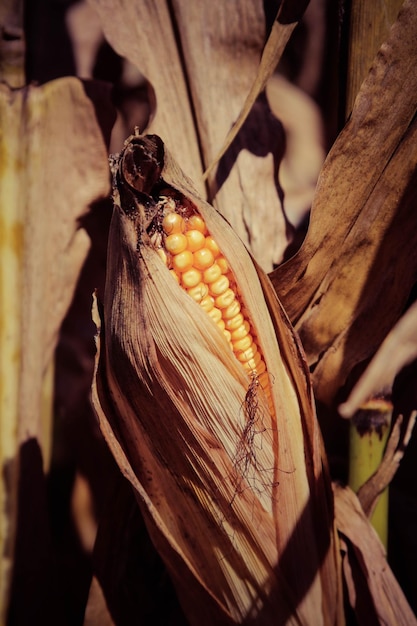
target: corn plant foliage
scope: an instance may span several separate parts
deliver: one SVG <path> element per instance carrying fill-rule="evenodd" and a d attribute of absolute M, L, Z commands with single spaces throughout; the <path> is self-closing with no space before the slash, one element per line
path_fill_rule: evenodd
<path fill-rule="evenodd" d="M 146 251 L 138 262 L 136 231 L 121 210 L 113 218 L 109 286 L 120 307 L 115 316 L 111 294 L 96 320 L 101 329 L 93 394 L 102 432 L 124 476 L 129 480 L 154 542 L 172 576 L 189 621 L 197 623 L 312 623 L 343 623 L 338 553 L 325 457 L 312 404 L 308 365 L 313 366 L 316 397 L 332 404 L 353 366 L 372 355 L 399 317 L 416 277 L 415 229 L 416 101 L 416 50 L 413 41 L 417 20 L 415 3 L 407 1 L 360 92 L 351 117 L 331 151 L 320 176 L 307 241 L 296 257 L 270 274 L 274 287 L 301 335 L 309 365 L 264 272 L 280 261 L 288 241 L 276 177 L 284 146 L 282 130 L 263 96 L 256 98 L 307 3 L 281 3 L 281 16 L 273 25 L 268 48 L 263 2 L 216 3 L 212 2 L 92 0 L 113 48 L 132 61 L 147 77 L 154 106 L 150 129 L 160 134 L 182 169 L 193 179 L 197 194 L 174 166 L 168 177 L 204 209 L 206 192 L 254 254 L 261 268 L 236 247 L 250 269 L 247 289 L 258 293 L 262 315 L 272 319 L 271 351 L 279 345 L 278 381 L 284 380 L 290 399 L 281 405 L 279 447 L 272 427 L 265 435 L 261 458 L 274 458 L 288 489 L 279 501 L 270 492 L 237 491 L 227 479 L 237 433 L 235 421 L 245 399 L 245 386 L 226 375 L 232 363 L 217 350 L 232 398 L 226 429 L 220 419 L 197 425 L 190 409 L 174 392 L 179 373 L 158 366 L 150 373 L 149 350 L 164 334 L 175 334 L 188 304 L 158 276 L 150 280 L 156 262 Z M 10 356 L 19 355 L 16 370 L 2 381 L 2 398 L 13 413 L 2 412 L 2 457 L 9 470 L 7 510 L 2 500 L 2 585 L 0 603 L 6 609 L 16 514 L 17 474 L 15 467 L 19 447 L 28 436 L 47 456 L 49 423 L 42 423 L 40 407 L 44 373 L 56 342 L 57 330 L 69 303 L 89 242 L 77 221 L 92 201 L 108 192 L 108 171 L 104 143 L 91 106 L 78 81 L 68 79 L 13 92 L 1 86 L 1 235 L 6 257 L 1 275 L 2 345 L 2 371 L 10 372 Z M 353 496 L 335 488 L 336 522 L 345 544 L 344 574 L 351 603 L 364 588 L 370 610 L 371 618 L 414 624 L 408 607 L 386 564 L 379 544 Z M 126 552 L 111 556 L 111 536 L 97 546 L 98 572 L 113 582 L 112 566 L 125 558 Z M 21 511 L 46 529 L 46 512 L 38 503 Z M 414 335 L 414 318 L 393 337 L 394 348 Z M 175 325 L 155 314 L 155 303 L 170 315 L 165 293 L 174 304 Z M 97 604 L 107 622 L 113 621 L 103 606 L 111 598 L 106 587 L 106 599 L 96 590 Z M 24 598 L 37 600 L 44 578 L 40 577 Z M 128 577 L 120 585 L 134 595 L 138 581 Z M 367 384 L 366 391 L 387 380 L 378 373 Z M 404 351 L 392 373 L 415 354 Z M 42 483 L 42 455 L 37 452 L 37 475 Z M 286 463 L 296 459 L 297 472 L 285 472 Z M 206 191 L 202 174 L 212 163 Z M 25 542 L 15 554 L 26 562 Z M 217 346 L 208 327 L 204 341 Z M 159 399 L 157 403 L 145 393 L 147 385 Z M 125 611 L 124 619 L 132 621 L 139 613 Z M 124 525 L 119 523 L 117 539 L 124 538 Z M 199 381 L 207 369 L 198 361 Z M 26 472 L 34 476 L 33 456 Z M 118 323 L 109 331 L 108 319 Z M 172 345 L 187 334 L 182 330 Z M 371 572 L 374 562 L 381 577 Z M 225 245 L 231 245 L 225 228 Z M 23 605 L 17 597 L 13 608 Z M 114 602 L 123 604 L 122 593 Z"/>
<path fill-rule="evenodd" d="M 334 484 L 336 520 L 342 539 L 342 549 L 346 551 L 348 557 L 344 561 L 344 578 L 346 582 L 348 597 L 360 623 L 394 624 L 413 625 L 417 624 L 416 618 L 403 596 L 401 589 L 386 562 L 386 555 L 376 533 L 369 526 L 369 522 L 356 495 L 347 487 Z M 367 586 L 358 586 L 357 580 L 362 577 L 367 581 Z"/>
<path fill-rule="evenodd" d="M 202 172 L 223 154 L 223 158 L 208 178 L 209 198 L 233 226 L 234 230 L 251 249 L 264 270 L 271 270 L 274 262 L 280 261 L 288 241 L 288 235 L 276 181 L 276 166 L 282 156 L 284 141 L 279 122 L 272 116 L 266 101 L 262 99 L 249 111 L 283 51 L 286 43 L 305 7 L 306 2 L 284 3 L 275 22 L 260 66 L 260 60 L 267 36 L 263 1 L 230 4 L 205 2 L 192 3 L 181 0 L 172 3 L 172 14 L 166 2 L 123 2 L 119 0 L 93 0 L 101 18 L 104 31 L 113 48 L 137 66 L 149 82 L 155 98 L 154 114 L 147 132 L 155 132 L 161 136 L 183 170 L 193 181 L 199 192 L 205 195 Z M 245 123 L 238 136 L 232 139 L 246 118 Z M 183 65 L 179 55 L 179 46 L 183 55 Z M 201 148 L 202 161 L 198 151 L 198 144 Z M 195 114 L 195 126 L 191 111 Z M 179 38 L 177 43 L 175 29 Z"/>
<path fill-rule="evenodd" d="M 248 623 L 267 624 L 276 618 L 283 623 L 309 623 L 310 615 L 315 614 L 317 623 L 339 623 L 341 593 L 329 487 L 307 374 L 301 352 L 265 275 L 259 283 L 257 272 L 242 243 L 215 210 L 196 195 L 170 156 L 165 153 L 162 178 L 195 204 L 229 262 L 255 327 L 271 378 L 276 419 L 259 405 L 260 417 L 247 413 L 248 382 L 222 336 L 205 313 L 177 286 L 147 238 L 141 197 L 126 191 L 126 182 L 117 181 L 122 203 L 117 196 L 110 237 L 109 258 L 100 351 L 94 401 L 106 437 L 121 468 L 135 488 L 149 531 L 173 578 L 190 623 Z M 254 419 L 253 439 L 243 461 L 238 458 L 243 435 L 242 420 Z M 153 138 L 131 138 L 125 153 L 145 147 L 147 157 L 154 148 Z M 129 165 L 122 152 L 118 170 L 124 174 Z M 305 560 L 302 569 L 299 565 L 300 554 Z"/>
<path fill-rule="evenodd" d="M 5 610 L 10 581 L 9 576 L 16 529 L 19 465 L 28 469 L 28 475 L 42 474 L 42 464 L 47 465 L 50 453 L 52 388 L 47 392 L 45 384 L 46 372 L 51 377 L 50 366 L 60 327 L 72 297 L 79 272 L 89 247 L 89 239 L 77 221 L 87 212 L 90 202 L 109 193 L 109 179 L 105 144 L 94 114 L 94 108 L 78 78 L 56 80 L 41 87 L 32 86 L 11 90 L 4 83 L 0 87 L 0 163 L 0 207 L 1 261 L 0 265 L 1 331 L 1 443 L 3 463 L 1 497 L 1 607 Z M 33 458 L 41 465 L 31 467 L 29 459 L 23 457 L 31 446 L 38 449 Z M 46 513 L 40 502 L 36 515 L 45 520 Z"/>
<path fill-rule="evenodd" d="M 415 33 L 417 25 L 417 10 L 414 2 L 405 2 L 397 20 L 377 55 L 368 76 L 360 89 L 350 118 L 331 149 L 320 175 L 313 203 L 310 226 L 305 242 L 296 256 L 271 274 L 272 281 L 301 337 L 313 375 L 316 396 L 325 403 L 332 403 L 354 366 L 371 357 L 401 314 L 416 278 L 417 260 L 414 234 L 416 230 L 416 200 L 417 128 L 415 119 L 417 86 Z"/>
<path fill-rule="evenodd" d="M 411 75 L 415 52 L 412 47 L 415 12 L 412 3 L 405 3 L 403 11 L 377 58 L 369 77 L 361 90 L 353 115 L 330 153 L 320 178 L 307 242 L 295 258 L 271 274 L 275 288 L 284 301 L 292 321 L 298 324 L 310 365 L 315 366 L 314 381 L 319 399 L 331 403 L 353 365 L 371 354 L 400 313 L 415 277 L 412 263 L 393 268 L 389 254 L 381 243 L 390 225 L 391 244 L 398 241 L 405 221 L 412 224 L 411 208 L 415 150 L 412 142 L 415 84 Z M 169 77 L 153 55 L 155 36 L 162 27 L 169 33 L 168 44 L 174 44 L 171 34 L 172 23 L 161 4 L 156 15 L 154 10 L 131 8 L 128 20 L 122 17 L 127 8 L 118 3 L 97 1 L 96 5 L 101 15 L 106 33 L 113 45 L 143 69 L 156 94 L 156 113 L 150 129 L 158 131 L 188 174 L 197 173 L 196 184 L 201 189 L 199 173 L 216 159 L 234 122 L 245 117 L 245 102 L 251 87 L 264 81 L 263 69 L 256 76 L 262 43 L 259 7 L 243 8 L 243 12 L 228 18 L 227 29 L 223 17 L 203 4 L 197 20 L 192 6 L 180 2 L 172 3 L 185 60 L 186 73 L 175 61 Z M 209 194 L 266 269 L 278 256 L 262 241 L 269 255 L 266 259 L 256 246 L 256 236 L 247 239 L 247 230 L 257 233 L 256 217 L 247 215 L 235 205 L 250 187 L 255 199 L 254 206 L 261 219 L 261 233 L 265 232 L 265 219 L 262 213 L 263 200 L 268 194 L 272 171 L 266 155 L 258 171 L 245 151 L 248 141 L 239 143 L 239 136 L 228 146 L 215 176 L 209 175 Z M 178 130 L 166 125 L 165 106 L 177 101 L 178 89 L 187 79 L 197 122 L 197 133 L 202 147 L 203 163 L 186 164 L 188 153 L 181 138 L 170 139 Z M 380 294 L 390 270 L 407 276 L 397 292 L 396 281 L 391 280 L 390 311 L 370 333 L 362 318 L 376 313 L 375 294 Z M 251 115 L 259 111 L 255 122 L 249 115 L 240 133 L 251 130 L 258 141 L 264 137 L 266 115 L 261 100 L 251 110 Z M 272 192 L 267 201 L 268 229 L 274 239 L 285 236 L 269 222 L 277 206 Z M 236 61 L 245 71 L 237 86 L 230 83 L 230 73 L 236 72 Z M 127 468 L 132 459 L 124 458 L 122 465 L 132 480 L 138 475 Z M 394 606 L 401 594 L 396 587 L 388 601 Z M 137 32 L 141 27 L 146 31 L 140 46 Z M 251 179 L 252 171 L 265 190 L 260 193 L 257 182 Z M 238 47 L 239 33 L 249 46 Z M 266 122 L 266 134 L 274 125 L 270 117 Z M 279 149 L 263 141 L 275 156 Z M 225 31 L 235 43 L 229 50 Z M 239 182 L 234 186 L 233 175 L 239 171 Z M 410 241 L 407 252 L 413 258 L 413 247 Z M 380 287 L 373 291 L 375 275 Z M 168 561 L 172 558 L 159 544 Z M 229 98 L 222 97 L 226 85 Z M 395 212 L 402 218 L 395 223 Z M 179 113 L 187 112 L 187 103 Z M 251 34 L 244 28 L 250 23 Z"/>
<path fill-rule="evenodd" d="M 417 358 L 417 305 L 413 304 L 395 325 L 385 338 L 363 374 L 352 389 L 346 401 L 339 406 L 339 411 L 346 417 L 351 417 L 360 406 L 371 396 L 378 393 L 382 390 L 389 389 L 394 379 L 403 369 Z"/>

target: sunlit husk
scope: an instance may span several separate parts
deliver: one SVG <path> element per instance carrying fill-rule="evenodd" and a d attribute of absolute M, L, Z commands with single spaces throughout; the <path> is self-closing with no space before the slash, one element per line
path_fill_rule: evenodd
<path fill-rule="evenodd" d="M 167 154 L 163 155 L 162 178 L 195 204 L 232 268 L 256 332 L 271 378 L 275 415 L 270 415 L 265 402 L 259 397 L 260 408 L 254 426 L 251 454 L 240 460 L 238 451 L 246 421 L 250 418 L 245 401 L 249 383 L 247 376 L 229 348 L 223 335 L 202 309 L 177 285 L 151 244 L 145 230 L 144 199 L 118 177 L 110 236 L 108 267 L 100 350 L 93 399 L 104 433 L 121 468 L 133 483 L 153 541 L 169 568 L 190 623 L 206 624 L 253 623 L 308 624 L 339 624 L 340 606 L 339 575 L 334 543 L 332 513 L 322 469 L 320 439 L 315 423 L 306 370 L 297 344 L 272 292 L 265 301 L 264 290 L 270 289 L 264 276 L 261 283 L 255 265 L 232 229 L 214 209 L 194 195 L 192 187 Z M 130 138 L 118 163 L 121 174 L 129 174 L 129 151 L 136 142 L 143 142 L 149 152 L 163 148 L 159 138 Z M 280 350 L 276 331 L 286 345 Z"/>

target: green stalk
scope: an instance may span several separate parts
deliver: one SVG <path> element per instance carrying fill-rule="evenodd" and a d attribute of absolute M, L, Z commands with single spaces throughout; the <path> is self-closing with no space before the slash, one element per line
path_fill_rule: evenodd
<path fill-rule="evenodd" d="M 376 471 L 382 460 L 389 432 L 391 422 L 392 406 L 390 402 L 380 398 L 376 398 L 369 401 L 360 408 L 352 419 L 350 427 L 349 450 L 349 473 L 348 484 L 356 493 Z M 388 518 L 389 492 L 387 487 L 381 494 L 374 509 L 371 514 L 370 519 L 383 544 L 387 549 L 388 535 Z"/>

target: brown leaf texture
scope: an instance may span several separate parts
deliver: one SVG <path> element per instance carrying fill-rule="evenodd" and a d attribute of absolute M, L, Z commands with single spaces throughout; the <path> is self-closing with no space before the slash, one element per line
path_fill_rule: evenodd
<path fill-rule="evenodd" d="M 410 308 L 388 334 L 363 374 L 350 393 L 348 398 L 338 409 L 341 415 L 348 418 L 352 416 L 362 403 L 372 396 L 381 392 L 386 388 L 390 389 L 397 374 L 407 365 L 417 358 L 417 304 L 413 304 Z"/>
<path fill-rule="evenodd" d="M 271 274 L 271 279 L 291 319 L 295 323 L 306 351 L 309 364 L 314 370 L 313 377 L 317 398 L 330 404 L 353 367 L 374 353 L 402 312 L 416 277 L 416 246 L 412 235 L 416 230 L 416 200 L 417 128 L 415 119 L 417 90 L 415 32 L 417 25 L 417 10 L 414 2 L 405 2 L 387 40 L 381 48 L 356 100 L 351 117 L 332 148 L 321 171 L 313 204 L 310 228 L 303 246 L 296 256 Z M 411 235 L 404 238 L 404 228 Z"/>
<path fill-rule="evenodd" d="M 289 2 L 282 2 L 275 20 L 273 24 L 267 41 L 264 47 L 255 79 L 236 120 L 228 133 L 221 149 L 212 161 L 205 173 L 205 177 L 211 171 L 225 153 L 236 137 L 242 127 L 259 95 L 264 90 L 269 79 L 272 75 L 280 60 L 283 52 L 293 31 L 302 15 L 308 2 L 296 2 L 289 10 Z"/>
<path fill-rule="evenodd" d="M 200 194 L 206 196 L 202 171 L 223 155 L 216 169 L 208 178 L 208 197 L 226 218 L 266 271 L 271 270 L 274 263 L 281 261 L 290 236 L 282 209 L 277 180 L 277 170 L 284 148 L 284 137 L 281 125 L 273 116 L 265 99 L 257 100 L 281 55 L 290 36 L 303 13 L 306 2 L 283 3 L 280 12 L 282 18 L 274 21 L 270 35 L 267 40 L 263 2 L 246 0 L 236 5 L 206 0 L 195 3 L 178 0 L 172 3 L 160 2 L 156 3 L 146 2 L 129 3 L 118 0 L 92 0 L 101 18 L 105 35 L 115 50 L 130 60 L 143 73 L 153 89 L 154 116 L 146 132 L 154 132 L 161 136 L 181 167 L 192 179 Z M 184 58 L 179 58 L 176 35 Z"/>
<path fill-rule="evenodd" d="M 100 342 L 93 396 L 102 431 L 123 473 L 132 483 L 152 539 L 170 572 L 190 624 L 280 623 L 309 624 L 313 614 L 317 624 L 339 623 L 341 594 L 329 485 L 312 401 L 308 373 L 300 349 L 266 276 L 256 268 L 241 242 L 220 215 L 198 195 L 165 150 L 161 178 L 197 208 L 239 280 L 239 288 L 257 332 L 270 376 L 276 417 L 261 407 L 263 421 L 253 433 L 251 452 L 237 463 L 246 419 L 249 387 L 247 376 L 225 342 L 224 336 L 195 302 L 175 282 L 146 235 L 144 216 L 144 197 L 118 182 L 122 207 L 115 205 L 110 235 L 109 260 L 104 307 L 101 316 Z M 156 137 L 132 138 L 126 145 L 127 160 L 135 150 L 160 151 L 163 144 Z M 129 162 L 120 156 L 119 171 Z"/>
<path fill-rule="evenodd" d="M 177 43 L 168 5 L 165 1 L 154 2 L 150 0 L 135 2 L 120 0 L 91 0 L 99 15 L 105 36 L 116 51 L 136 65 L 150 83 L 153 94 L 154 105 L 153 118 L 147 130 L 161 135 L 185 172 L 195 180 L 200 192 L 205 192 L 201 181 L 202 166 L 198 148 L 198 140 L 192 117 L 191 107 Z"/>
<path fill-rule="evenodd" d="M 4 489 L 1 489 L 1 537 L 5 544 L 1 585 L 7 585 L 10 553 L 13 549 L 16 524 L 19 465 L 30 461 L 23 458 L 26 449 L 37 449 L 36 459 L 47 465 L 50 453 L 51 411 L 43 413 L 43 403 L 51 403 L 53 378 L 51 366 L 59 329 L 72 297 L 79 271 L 89 248 L 89 238 L 78 222 L 93 201 L 108 194 L 110 187 L 105 143 L 95 117 L 94 108 L 78 79 L 68 78 L 50 82 L 41 87 L 31 86 L 13 91 L 4 84 L 0 85 L 0 243 L 1 254 L 0 277 L 1 318 L 0 322 L 1 366 L 0 396 L 2 453 Z M 43 397 L 47 376 L 51 385 L 49 399 Z M 0 605 L 4 606 L 5 588 L 1 587 Z M 28 474 L 37 472 L 30 465 Z"/>
<path fill-rule="evenodd" d="M 386 624 L 394 624 L 400 626 L 414 626 L 417 621 L 406 600 L 399 585 L 387 563 L 383 547 L 369 521 L 365 515 L 355 494 L 347 487 L 334 485 L 336 522 L 339 530 L 345 537 L 347 551 L 344 557 L 344 573 L 350 602 L 362 624 L 366 618 L 367 623 Z"/>

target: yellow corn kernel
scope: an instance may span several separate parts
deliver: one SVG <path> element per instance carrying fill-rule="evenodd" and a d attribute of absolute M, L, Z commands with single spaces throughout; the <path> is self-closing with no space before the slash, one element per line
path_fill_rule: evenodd
<path fill-rule="evenodd" d="M 235 330 L 243 323 L 244 319 L 242 314 L 238 313 L 236 316 L 230 319 L 225 318 L 223 313 L 223 318 L 225 321 L 225 326 L 227 330 L 231 331 Z"/>
<path fill-rule="evenodd" d="M 191 269 L 193 266 L 193 254 L 189 250 L 185 250 L 173 256 L 172 262 L 173 268 L 177 271 L 181 273 Z"/>
<path fill-rule="evenodd" d="M 235 295 L 232 289 L 228 288 L 221 295 L 215 298 L 215 303 L 218 308 L 223 309 L 228 307 L 234 301 L 235 297 Z"/>
<path fill-rule="evenodd" d="M 214 257 L 212 252 L 207 248 L 202 248 L 194 252 L 194 267 L 200 270 L 205 270 L 212 266 L 214 262 Z"/>
<path fill-rule="evenodd" d="M 231 333 L 231 337 L 232 341 L 235 341 L 241 339 L 246 336 L 249 332 L 250 328 L 250 326 L 249 322 L 245 320 L 243 324 L 238 328 Z"/>
<path fill-rule="evenodd" d="M 252 344 L 253 342 L 253 338 L 251 334 L 247 334 L 244 338 L 241 339 L 236 341 L 232 341 L 233 348 L 235 353 L 247 351 Z"/>
<path fill-rule="evenodd" d="M 231 333 L 228 331 L 224 329 L 223 332 L 228 342 L 231 343 Z M 219 326 L 219 321 L 218 324 Z"/>
<path fill-rule="evenodd" d="M 223 312 L 223 319 L 227 320 L 230 319 L 234 318 L 239 314 L 241 310 L 241 306 L 238 300 L 236 298 L 233 303 L 228 306 Z M 242 320 L 241 324 L 244 320 L 242 315 Z"/>
<path fill-rule="evenodd" d="M 195 287 L 201 282 L 202 278 L 202 273 L 198 270 L 193 267 L 192 268 L 182 273 L 181 278 L 181 283 L 186 289 L 190 288 Z"/>
<path fill-rule="evenodd" d="M 195 252 L 206 246 L 205 245 L 206 238 L 202 232 L 196 229 L 188 230 L 185 233 L 188 243 L 188 248 L 191 252 Z"/>
<path fill-rule="evenodd" d="M 263 373 L 258 376 L 259 382 L 261 385 L 263 389 L 265 389 L 269 388 L 269 375 L 265 370 Z"/>
<path fill-rule="evenodd" d="M 187 224 L 187 228 L 190 229 L 195 229 L 200 231 L 204 234 L 208 233 L 207 232 L 207 228 L 205 222 L 199 215 L 195 214 L 189 217 Z"/>
<path fill-rule="evenodd" d="M 220 255 L 220 250 L 216 242 L 211 235 L 208 235 L 205 239 L 205 247 L 209 249 L 213 254 L 214 258 L 216 258 Z"/>
<path fill-rule="evenodd" d="M 203 309 L 207 312 L 211 311 L 214 307 L 214 300 L 211 296 L 207 296 L 201 300 L 200 305 Z"/>
<path fill-rule="evenodd" d="M 185 229 L 185 223 L 182 217 L 178 214 L 174 212 L 168 212 L 164 217 L 162 223 L 162 227 L 165 233 L 168 235 L 176 233 L 183 233 Z"/>
<path fill-rule="evenodd" d="M 250 372 L 251 371 L 257 370 L 260 365 L 261 361 L 261 355 L 259 351 L 257 351 L 254 356 L 255 357 L 251 358 L 243 364 L 246 370 Z"/>
<path fill-rule="evenodd" d="M 216 323 L 220 321 L 222 317 L 220 309 L 213 307 L 209 312 L 208 310 L 208 314 Z"/>
<path fill-rule="evenodd" d="M 217 323 L 219 324 L 217 324 L 220 329 L 223 330 L 225 329 L 225 323 L 223 319 L 222 319 Z"/>
<path fill-rule="evenodd" d="M 253 363 L 256 359 L 251 359 L 248 361 L 242 363 L 243 366 L 245 370 L 249 373 L 254 373 L 258 376 L 259 376 L 264 372 L 266 371 L 266 367 L 265 363 L 262 359 L 261 355 L 258 350 L 257 354 L 258 356 L 258 363 L 254 368 Z"/>
<path fill-rule="evenodd" d="M 221 270 L 217 263 L 213 263 L 213 265 L 204 271 L 203 278 L 204 282 L 208 284 L 209 284 L 216 281 L 221 275 Z"/>
<path fill-rule="evenodd" d="M 199 283 L 199 284 L 194 287 L 190 288 L 187 289 L 187 292 L 195 301 L 199 303 L 202 299 L 208 295 L 208 286 L 206 285 L 202 282 Z"/>
<path fill-rule="evenodd" d="M 165 240 L 165 246 L 168 251 L 172 254 L 176 255 L 186 250 L 188 244 L 187 239 L 185 235 L 181 233 L 175 233 L 167 236 Z"/>
<path fill-rule="evenodd" d="M 250 347 L 246 350 L 242 352 L 237 353 L 236 356 L 240 362 L 246 362 L 254 358 L 258 350 L 257 346 L 255 342 L 253 342 Z"/>
<path fill-rule="evenodd" d="M 228 289 L 229 285 L 229 281 L 226 276 L 222 275 L 221 274 L 220 278 L 215 281 L 209 285 L 209 290 L 212 295 L 217 296 L 222 294 Z"/>
<path fill-rule="evenodd" d="M 218 258 L 217 257 L 216 261 L 220 268 L 222 274 L 226 274 L 229 272 L 230 268 L 228 263 L 226 259 L 222 256 Z"/>

